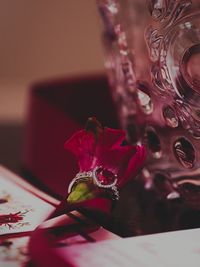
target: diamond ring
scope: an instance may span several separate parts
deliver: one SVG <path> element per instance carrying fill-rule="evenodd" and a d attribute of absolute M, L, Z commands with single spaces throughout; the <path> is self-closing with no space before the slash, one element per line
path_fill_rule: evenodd
<path fill-rule="evenodd" d="M 93 170 L 81 172 L 77 173 L 70 183 L 68 188 L 68 192 L 69 194 L 72 190 L 72 189 L 77 183 L 82 182 L 88 181 L 88 178 L 92 178 L 93 183 L 98 187 L 103 189 L 107 189 L 112 191 L 112 195 L 113 199 L 118 200 L 119 198 L 119 192 L 116 185 L 117 183 L 117 175 L 115 174 L 111 171 L 102 167 L 103 166 L 96 166 Z"/>

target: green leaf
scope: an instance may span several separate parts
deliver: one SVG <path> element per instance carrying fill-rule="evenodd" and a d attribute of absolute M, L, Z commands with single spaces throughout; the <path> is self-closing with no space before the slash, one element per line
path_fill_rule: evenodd
<path fill-rule="evenodd" d="M 67 201 L 71 203 L 75 203 L 90 199 L 94 198 L 95 196 L 93 192 L 92 193 L 91 188 L 88 183 L 84 182 L 80 182 L 72 188 L 72 192 L 68 195 Z"/>

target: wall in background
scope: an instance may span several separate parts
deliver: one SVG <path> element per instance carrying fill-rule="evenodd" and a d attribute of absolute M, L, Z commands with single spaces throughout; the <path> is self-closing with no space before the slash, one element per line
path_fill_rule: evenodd
<path fill-rule="evenodd" d="M 81 73 L 95 72 L 103 70 L 103 56 L 100 38 L 100 25 L 95 0 L 19 0 L 15 1 L 9 0 L 0 0 L 0 34 L 1 38 L 0 47 L 0 122 L 15 121 L 23 122 L 25 117 L 26 109 L 26 104 L 29 85 L 33 82 L 43 79 L 74 75 Z"/>

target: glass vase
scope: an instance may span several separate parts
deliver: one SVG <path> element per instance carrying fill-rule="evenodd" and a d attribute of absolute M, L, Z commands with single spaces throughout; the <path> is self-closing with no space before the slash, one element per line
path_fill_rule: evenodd
<path fill-rule="evenodd" d="M 105 63 L 107 70 L 113 98 L 117 106 L 118 112 L 122 127 L 126 130 L 129 142 L 136 144 L 145 143 L 148 150 L 148 157 L 140 178 L 147 190 L 152 188 L 167 200 L 182 199 L 184 203 L 194 209 L 200 209 L 200 85 L 200 1 L 180 0 L 154 0 L 150 1 L 142 0 L 98 0 L 97 4 L 104 24 L 103 39 L 105 50 Z"/>

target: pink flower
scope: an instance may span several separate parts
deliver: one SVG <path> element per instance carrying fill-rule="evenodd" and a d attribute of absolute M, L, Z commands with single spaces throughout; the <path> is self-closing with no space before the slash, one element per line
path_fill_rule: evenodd
<path fill-rule="evenodd" d="M 94 118 L 90 118 L 88 122 L 85 130 L 82 130 L 74 134 L 65 144 L 65 148 L 73 152 L 77 159 L 79 164 L 80 172 L 83 172 L 92 170 L 96 167 L 101 166 L 104 171 L 104 174 L 109 172 L 115 174 L 117 177 L 117 187 L 120 188 L 125 184 L 132 178 L 137 175 L 144 162 L 146 155 L 146 150 L 144 146 L 122 145 L 122 144 L 125 139 L 125 133 L 123 130 L 119 130 L 107 128 L 102 128 L 98 121 Z"/>

